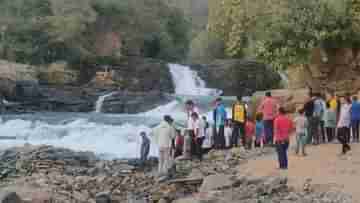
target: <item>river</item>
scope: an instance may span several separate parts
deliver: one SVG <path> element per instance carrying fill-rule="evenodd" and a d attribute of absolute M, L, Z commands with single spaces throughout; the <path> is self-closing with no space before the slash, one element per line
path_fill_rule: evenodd
<path fill-rule="evenodd" d="M 169 103 L 146 112 L 131 115 L 125 114 L 107 114 L 101 113 L 102 104 L 111 93 L 100 97 L 96 104 L 96 109 L 91 113 L 41 113 L 17 115 L 3 115 L 0 125 L 0 136 L 6 136 L 13 139 L 8 139 L 0 140 L 0 144 L 2 148 L 17 146 L 27 143 L 36 145 L 41 144 L 46 144 L 81 151 L 91 151 L 101 156 L 108 158 L 132 158 L 137 157 L 140 147 L 140 137 L 138 136 L 141 131 L 150 132 L 152 127 L 159 123 L 164 115 L 169 114 L 174 118 L 179 125 L 185 124 L 186 114 L 184 108 L 184 101 L 188 99 L 193 99 L 198 104 L 203 115 L 211 116 L 211 103 L 214 98 L 221 94 L 221 90 L 207 88 L 205 82 L 198 76 L 197 72 L 193 71 L 187 66 L 176 64 L 168 64 L 175 88 L 175 100 Z M 157 146 L 152 142 L 150 155 L 157 156 Z M 229 103 L 235 98 L 229 97 Z"/>

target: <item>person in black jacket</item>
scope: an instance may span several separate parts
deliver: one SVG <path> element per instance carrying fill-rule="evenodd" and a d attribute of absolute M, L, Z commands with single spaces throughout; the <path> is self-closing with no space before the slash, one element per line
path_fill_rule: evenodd
<path fill-rule="evenodd" d="M 315 107 L 314 103 L 314 99 L 313 99 L 311 94 L 310 93 L 307 101 L 304 105 L 304 109 L 303 107 L 305 114 L 306 119 L 307 117 L 308 123 L 308 127 L 307 132 L 308 136 L 307 143 L 310 144 L 311 144 L 313 136 L 317 133 L 317 131 L 315 123 L 316 122 L 314 118 L 314 111 Z"/>

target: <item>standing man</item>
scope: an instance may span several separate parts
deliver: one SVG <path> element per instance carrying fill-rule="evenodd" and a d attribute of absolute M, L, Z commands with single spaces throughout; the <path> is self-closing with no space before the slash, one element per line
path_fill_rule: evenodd
<path fill-rule="evenodd" d="M 140 156 L 141 166 L 144 166 L 146 161 L 147 161 L 147 158 L 149 154 L 150 148 L 150 139 L 147 137 L 145 132 L 141 132 L 140 135 L 142 140 L 141 145 Z"/>
<path fill-rule="evenodd" d="M 215 126 L 216 134 L 215 140 L 215 144 L 217 149 L 225 149 L 225 143 L 224 130 L 225 122 L 227 119 L 227 113 L 223 104 L 221 98 L 217 98 L 216 101 L 216 107 L 214 111 L 213 118 Z"/>
<path fill-rule="evenodd" d="M 245 146 L 245 125 L 247 118 L 247 113 L 245 104 L 243 103 L 241 99 L 242 99 L 240 95 L 239 97 L 238 95 L 237 100 L 233 105 L 232 108 L 232 116 L 233 128 L 233 132 L 231 141 L 231 145 L 232 147 L 236 147 L 238 146 L 239 138 L 241 138 L 243 146 Z"/>
<path fill-rule="evenodd" d="M 270 145 L 273 144 L 274 124 L 274 120 L 277 114 L 277 111 L 278 105 L 275 99 L 272 97 L 271 92 L 266 92 L 265 97 L 263 101 L 259 107 L 258 111 L 262 113 L 263 117 L 264 127 L 265 139 L 265 143 Z"/>
<path fill-rule="evenodd" d="M 359 138 L 360 116 L 360 104 L 357 96 L 354 96 L 352 101 L 351 110 L 350 108 L 351 116 L 351 123 L 353 139 L 354 142 L 359 142 Z"/>
<path fill-rule="evenodd" d="M 173 120 L 169 115 L 165 115 L 163 120 L 158 126 L 153 129 L 153 134 L 156 142 L 159 148 L 159 161 L 158 172 L 160 176 L 163 175 L 167 175 L 168 170 L 170 166 L 170 161 L 171 157 L 170 153 L 171 149 L 172 141 L 176 136 L 176 132 L 174 127 L 173 126 Z"/>
<path fill-rule="evenodd" d="M 305 117 L 306 117 L 308 122 L 307 137 L 307 144 L 311 144 L 313 138 L 316 131 L 314 125 L 314 101 L 311 94 L 309 93 L 307 100 L 304 105 Z"/>
<path fill-rule="evenodd" d="M 191 116 L 192 124 L 192 129 L 188 129 L 190 130 L 189 132 L 192 138 L 192 147 L 191 145 L 192 151 L 192 156 L 195 155 L 196 155 L 201 162 L 202 158 L 202 143 L 204 138 L 204 134 L 205 126 L 204 122 L 200 119 L 198 114 L 194 112 L 193 112 Z"/>
<path fill-rule="evenodd" d="M 313 98 L 312 99 L 314 103 L 314 109 L 312 123 L 311 125 L 312 129 L 313 143 L 316 145 L 320 144 L 320 126 L 321 122 L 324 112 L 325 108 L 324 110 L 323 104 L 319 95 L 320 94 L 314 94 Z M 324 133 L 324 131 L 321 132 Z"/>

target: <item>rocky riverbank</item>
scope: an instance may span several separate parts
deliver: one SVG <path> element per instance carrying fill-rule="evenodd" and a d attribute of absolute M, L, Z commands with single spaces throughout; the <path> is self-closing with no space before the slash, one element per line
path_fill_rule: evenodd
<path fill-rule="evenodd" d="M 114 160 L 110 161 L 100 160 L 93 154 L 88 152 L 79 152 L 48 146 L 35 146 L 27 145 L 23 147 L 8 149 L 0 153 L 0 167 L 1 181 L 0 203 L 19 202 L 96 202 L 100 203 L 107 202 L 167 202 L 184 203 L 209 201 L 214 202 L 320 202 L 337 202 L 341 203 L 352 202 L 350 197 L 336 191 L 328 191 L 320 192 L 311 189 L 311 184 L 307 185 L 304 191 L 297 191 L 287 186 L 287 179 L 282 177 L 260 178 L 252 178 L 240 173 L 238 167 L 247 162 L 247 160 L 273 153 L 273 149 L 268 148 L 260 150 L 247 151 L 240 149 L 235 149 L 228 151 L 211 151 L 202 162 L 183 160 L 176 160 L 176 170 L 172 171 L 170 179 L 159 181 L 154 170 L 157 160 L 149 161 L 145 169 L 138 166 L 136 160 Z"/>
<path fill-rule="evenodd" d="M 215 60 L 209 64 L 203 65 L 191 65 L 191 67 L 199 72 L 200 77 L 204 79 L 207 84 L 209 88 L 215 88 L 223 90 L 225 96 L 235 96 L 241 94 L 245 96 L 249 96 L 256 91 L 271 89 L 280 87 L 281 82 L 281 78 L 279 74 L 266 65 L 258 62 L 249 60 L 230 59 L 224 60 Z"/>

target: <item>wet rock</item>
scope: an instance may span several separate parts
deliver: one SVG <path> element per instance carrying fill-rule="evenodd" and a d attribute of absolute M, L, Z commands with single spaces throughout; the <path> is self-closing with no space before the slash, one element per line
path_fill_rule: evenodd
<path fill-rule="evenodd" d="M 281 79 L 280 75 L 269 67 L 267 65 L 259 63 L 255 61 L 234 59 L 228 60 L 216 60 L 209 64 L 205 65 L 192 65 L 191 67 L 199 72 L 200 77 L 204 79 L 208 87 L 222 89 L 225 95 L 232 96 L 241 94 L 245 96 L 247 95 L 251 95 L 253 92 L 263 90 L 274 88 L 274 89 L 279 87 Z"/>
<path fill-rule="evenodd" d="M 105 99 L 103 106 L 102 111 L 106 113 L 136 113 L 145 112 L 158 106 L 163 105 L 168 103 L 173 99 L 159 91 L 143 92 L 132 92 L 118 91 L 118 92 L 109 97 Z"/>
<path fill-rule="evenodd" d="M 12 192 L 0 191 L 0 203 L 22 203 L 22 201 L 19 196 L 18 196 L 16 192 Z"/>
<path fill-rule="evenodd" d="M 103 192 L 96 194 L 96 195 L 95 199 L 96 203 L 109 203 L 113 202 L 111 200 L 111 195 L 107 192 Z"/>

